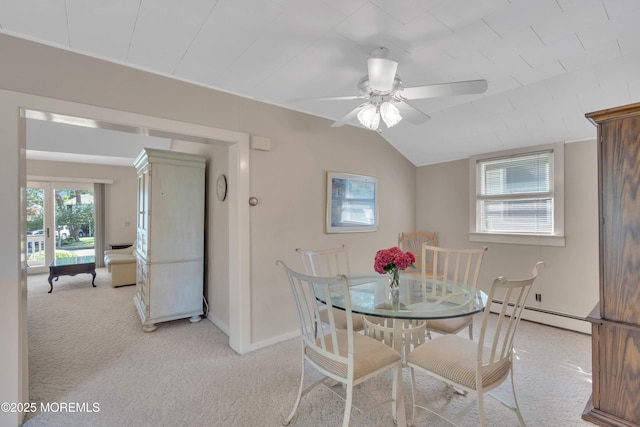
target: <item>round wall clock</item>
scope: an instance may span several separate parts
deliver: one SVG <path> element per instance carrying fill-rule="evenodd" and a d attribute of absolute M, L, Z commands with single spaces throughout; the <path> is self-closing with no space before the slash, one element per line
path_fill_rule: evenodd
<path fill-rule="evenodd" d="M 216 186 L 217 196 L 220 201 L 224 201 L 226 199 L 227 193 L 227 179 L 225 174 L 220 174 L 218 177 Z"/>

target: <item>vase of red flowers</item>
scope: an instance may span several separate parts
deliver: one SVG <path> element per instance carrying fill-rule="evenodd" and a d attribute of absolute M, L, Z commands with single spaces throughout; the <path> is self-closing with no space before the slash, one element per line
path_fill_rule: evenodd
<path fill-rule="evenodd" d="M 392 247 L 392 248 L 380 250 L 376 253 L 374 265 L 375 271 L 380 274 L 389 274 L 390 298 L 392 307 L 397 308 L 399 299 L 399 271 L 413 266 L 415 260 L 415 256 L 411 252 L 403 251 L 398 247 Z"/>

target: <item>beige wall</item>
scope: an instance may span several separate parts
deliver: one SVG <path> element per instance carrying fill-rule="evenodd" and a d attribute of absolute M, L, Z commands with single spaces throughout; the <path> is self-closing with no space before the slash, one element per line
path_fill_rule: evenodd
<path fill-rule="evenodd" d="M 330 122 L 299 114 L 286 119 L 284 110 L 279 109 L 271 116 L 276 120 L 263 122 L 260 129 L 254 129 L 252 133 L 272 137 L 273 151 L 251 151 L 251 194 L 259 199 L 259 204 L 251 209 L 252 305 L 255 309 L 252 330 L 257 340 L 266 339 L 276 331 L 290 331 L 295 320 L 291 312 L 283 312 L 278 308 L 290 301 L 288 284 L 284 280 L 283 272 L 275 266 L 276 259 L 280 258 L 294 268 L 302 269 L 300 258 L 294 252 L 294 248 L 329 248 L 346 244 L 349 248 L 352 272 L 373 272 L 373 260 L 377 249 L 396 245 L 398 231 L 414 227 L 415 167 L 375 133 L 351 127 L 340 128 L 340 133 L 329 127 Z M 372 233 L 325 234 L 325 183 L 327 170 L 374 176 L 379 179 L 380 215 L 379 232 Z M 295 118 L 295 124 L 288 121 Z"/>
<path fill-rule="evenodd" d="M 528 304 L 546 310 L 582 317 L 586 316 L 598 301 L 598 218 L 596 141 L 573 142 L 565 145 L 565 229 L 566 247 L 485 243 L 470 242 L 468 238 L 469 186 L 469 168 L 467 159 L 417 168 L 416 228 L 438 232 L 440 246 L 457 247 L 474 247 L 487 246 L 488 250 L 483 262 L 480 284 L 486 290 L 495 277 L 501 275 L 516 277 L 527 274 L 537 260 L 545 261 L 545 265 L 531 293 Z M 542 293 L 542 300 L 539 304 L 533 297 L 535 293 Z M 549 321 L 558 323 L 561 319 L 549 317 Z"/>
<path fill-rule="evenodd" d="M 250 209 L 251 239 L 251 320 L 252 342 L 258 346 L 276 342 L 296 334 L 297 322 L 293 308 L 282 310 L 290 301 L 288 284 L 283 273 L 274 263 L 280 258 L 292 268 L 303 269 L 294 248 L 330 248 L 345 244 L 349 246 L 351 267 L 354 272 L 372 272 L 376 249 L 396 245 L 398 231 L 413 229 L 414 220 L 415 167 L 375 133 L 351 127 L 335 129 L 329 127 L 329 121 L 267 105 L 245 111 L 254 118 L 244 131 L 269 138 L 271 142 L 271 151 L 250 150 L 251 196 L 258 197 L 259 203 Z M 379 232 L 373 233 L 325 234 L 325 190 L 326 170 L 376 176 L 379 180 L 380 212 Z M 225 297 L 224 288 L 221 284 L 209 290 L 209 302 L 214 320 L 223 329 L 228 317 L 220 300 Z M 179 149 L 197 153 L 199 144 L 185 143 Z M 212 187 L 219 172 L 214 171 L 209 181 Z M 216 197 L 212 188 L 209 192 L 210 200 Z M 218 282 L 219 278 L 210 276 L 208 280 Z M 216 248 L 215 240 L 209 244 Z M 178 149 L 174 142 L 171 149 Z M 209 221 L 216 221 L 215 214 Z"/>
<path fill-rule="evenodd" d="M 251 253 L 251 298 L 243 303 L 251 306 L 251 341 L 255 348 L 295 335 L 298 326 L 284 274 L 274 264 L 279 257 L 295 268 L 302 268 L 294 251 L 296 247 L 326 248 L 343 244 L 349 244 L 353 271 L 372 271 L 372 260 L 377 249 L 395 244 L 398 231 L 414 228 L 415 167 L 376 133 L 354 127 L 330 128 L 330 121 L 139 71 L 0 34 L 0 50 L 4 53 L 0 89 L 4 89 L 0 103 L 0 140 L 3 145 L 3 155 L 0 159 L 0 197 L 15 209 L 8 209 L 0 226 L 8 256 L 0 258 L 0 294 L 0 337 L 4 343 L 0 371 L 1 401 L 25 401 L 23 386 L 26 380 L 26 354 L 20 350 L 24 342 L 25 306 L 20 254 L 22 201 L 19 194 L 19 178 L 26 173 L 18 168 L 21 152 L 18 135 L 18 109 L 28 94 L 242 132 L 271 138 L 272 151 L 252 151 L 249 164 L 251 195 L 259 197 L 259 205 L 251 209 L 250 225 Z M 375 233 L 328 235 L 324 233 L 324 215 L 325 174 L 327 170 L 377 176 L 380 184 L 380 229 Z M 14 414 L 0 414 L 0 425 L 16 425 Z M 209 189 L 209 197 L 215 197 L 215 190 Z"/>
<path fill-rule="evenodd" d="M 133 243 L 136 238 L 136 219 L 137 175 L 134 167 L 101 165 L 37 160 L 29 160 L 27 164 L 27 176 L 55 177 L 62 181 L 66 178 L 95 179 L 113 180 L 112 184 L 105 184 L 105 244 L 114 243 Z M 27 148 L 29 137 L 27 132 Z"/>

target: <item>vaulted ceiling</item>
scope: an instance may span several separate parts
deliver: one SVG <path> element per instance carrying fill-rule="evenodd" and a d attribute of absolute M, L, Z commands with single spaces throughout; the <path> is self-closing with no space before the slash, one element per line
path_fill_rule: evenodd
<path fill-rule="evenodd" d="M 363 101 L 290 101 L 294 98 L 358 95 L 357 83 L 367 72 L 367 59 L 372 49 L 383 46 L 389 49 L 389 58 L 399 62 L 397 72 L 406 87 L 465 80 L 487 79 L 489 89 L 481 95 L 459 95 L 414 101 L 412 105 L 432 117 L 426 123 L 416 126 L 404 120 L 391 129 L 383 128 L 381 135 L 417 166 L 510 148 L 595 137 L 595 129 L 583 116 L 587 112 L 640 101 L 640 0 L 181 0 L 3 0 L 0 4 L 0 32 L 18 36 L 326 118 L 337 121 Z"/>

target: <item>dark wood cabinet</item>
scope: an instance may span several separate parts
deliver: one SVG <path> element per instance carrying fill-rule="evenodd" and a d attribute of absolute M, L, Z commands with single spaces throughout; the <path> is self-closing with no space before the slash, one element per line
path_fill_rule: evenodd
<path fill-rule="evenodd" d="M 585 115 L 598 126 L 598 170 L 600 229 L 600 301 L 587 318 L 592 324 L 592 350 L 593 376 L 592 395 L 583 414 L 583 419 L 604 426 L 640 426 L 640 314 L 640 103 L 591 113 Z"/>

